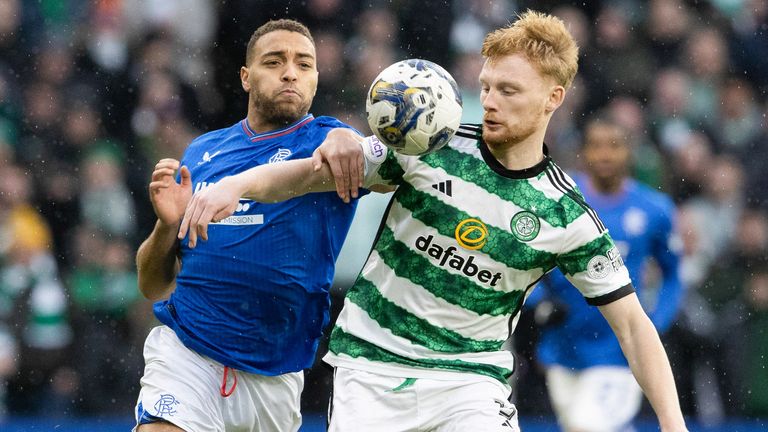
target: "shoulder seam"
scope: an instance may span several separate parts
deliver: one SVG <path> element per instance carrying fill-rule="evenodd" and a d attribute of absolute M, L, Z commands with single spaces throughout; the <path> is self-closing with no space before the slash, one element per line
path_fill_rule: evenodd
<path fill-rule="evenodd" d="M 584 209 L 597 228 L 599 233 L 601 234 L 607 230 L 595 211 L 576 193 L 575 186 L 569 183 L 563 174 L 555 164 L 551 164 L 544 170 L 549 180 L 556 189 L 571 199 Z"/>

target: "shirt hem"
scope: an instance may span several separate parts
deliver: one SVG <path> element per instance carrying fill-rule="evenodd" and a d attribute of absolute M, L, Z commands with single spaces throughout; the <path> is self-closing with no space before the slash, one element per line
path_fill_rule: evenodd
<path fill-rule="evenodd" d="M 343 357 L 330 352 L 324 356 L 322 360 L 326 363 L 335 368 L 343 368 L 364 371 L 370 373 L 386 376 L 405 378 L 417 378 L 447 381 L 483 381 L 492 383 L 496 385 L 501 389 L 507 392 L 511 391 L 511 386 L 509 383 L 505 384 L 498 380 L 484 375 L 470 372 L 458 372 L 442 370 L 422 369 L 405 366 L 389 363 L 384 363 L 372 361 L 365 359 Z"/>

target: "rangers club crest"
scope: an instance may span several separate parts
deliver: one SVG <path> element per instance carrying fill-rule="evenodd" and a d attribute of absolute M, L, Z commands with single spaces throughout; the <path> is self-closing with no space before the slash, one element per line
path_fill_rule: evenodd
<path fill-rule="evenodd" d="M 176 406 L 180 404 L 172 394 L 162 394 L 159 398 L 154 407 L 158 417 L 168 416 L 172 416 L 177 413 Z"/>

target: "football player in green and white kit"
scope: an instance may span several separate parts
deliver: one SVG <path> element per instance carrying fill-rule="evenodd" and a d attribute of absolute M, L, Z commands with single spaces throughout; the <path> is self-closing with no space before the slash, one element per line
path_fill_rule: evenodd
<path fill-rule="evenodd" d="M 537 280 L 558 266 L 590 304 L 597 306 L 615 331 L 633 372 L 655 410 L 663 432 L 686 431 L 668 359 L 653 326 L 641 307 L 621 258 L 600 219 L 586 203 L 570 178 L 549 158 L 543 140 L 551 115 L 561 104 L 577 70 L 578 48 L 561 20 L 529 10 L 510 26 L 488 34 L 481 49 L 486 61 L 480 75 L 483 125 L 463 125 L 449 145 L 421 158 L 389 152 L 377 159 L 373 147 L 381 144 L 369 138 L 362 143 L 365 160 L 365 187 L 397 188 L 372 251 L 354 286 L 349 290 L 324 360 L 336 368 L 329 430 L 333 432 L 360 431 L 517 431 L 517 412 L 509 400 L 508 380 L 514 369 L 513 355 L 502 347 L 516 325 L 524 301 Z M 315 168 L 316 160 L 306 159 L 262 166 L 224 180 L 193 197 L 182 224 L 182 234 L 206 237 L 207 223 L 231 215 L 240 196 L 260 201 L 274 201 L 313 191 L 334 189 L 333 173 L 347 181 L 341 189 L 356 191 L 356 165 Z M 350 151 L 352 134 L 327 139 L 320 151 Z M 358 149 L 350 152 L 350 162 L 361 156 Z"/>

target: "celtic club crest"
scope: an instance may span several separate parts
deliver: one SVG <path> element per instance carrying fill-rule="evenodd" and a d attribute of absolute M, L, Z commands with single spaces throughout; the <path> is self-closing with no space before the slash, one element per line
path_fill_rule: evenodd
<path fill-rule="evenodd" d="M 527 242 L 534 239 L 538 234 L 540 230 L 540 222 L 538 217 L 530 211 L 521 211 L 514 215 L 510 223 L 510 227 L 512 232 L 516 238 L 522 241 Z"/>

